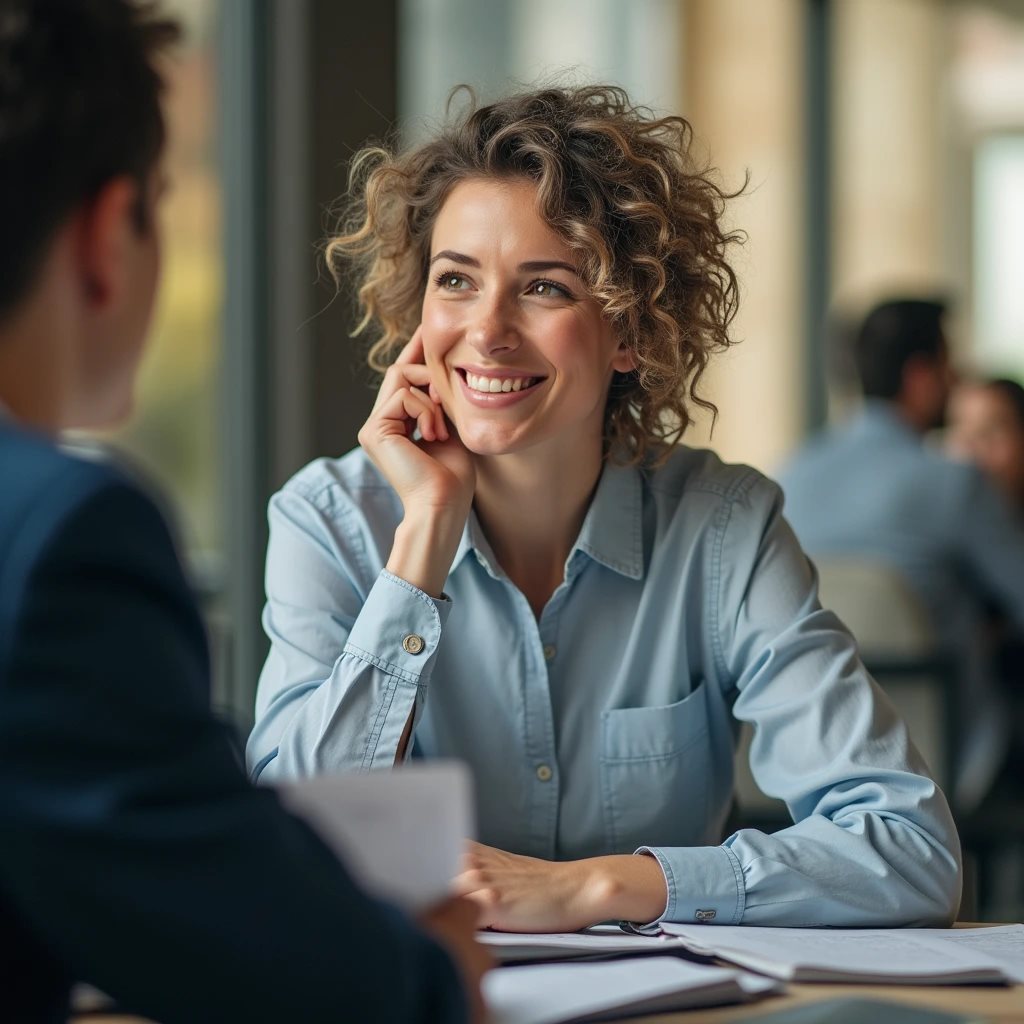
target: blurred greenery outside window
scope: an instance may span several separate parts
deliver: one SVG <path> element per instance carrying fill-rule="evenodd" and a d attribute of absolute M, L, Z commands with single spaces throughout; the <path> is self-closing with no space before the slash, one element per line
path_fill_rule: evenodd
<path fill-rule="evenodd" d="M 160 212 L 163 272 L 147 350 L 138 379 L 135 411 L 129 422 L 107 438 L 168 500 L 198 586 L 207 591 L 220 588 L 219 558 L 223 539 L 222 497 L 219 488 L 219 381 L 224 281 L 221 233 L 221 190 L 216 151 L 216 0 L 164 0 L 162 7 L 182 21 L 185 31 L 183 43 L 166 64 L 167 87 L 165 108 L 168 132 L 165 167 L 169 188 Z"/>

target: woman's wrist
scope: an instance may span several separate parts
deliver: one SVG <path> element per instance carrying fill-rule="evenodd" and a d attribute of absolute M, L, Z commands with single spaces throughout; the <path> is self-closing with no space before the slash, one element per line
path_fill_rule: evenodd
<path fill-rule="evenodd" d="M 448 509 L 431 509 L 404 517 L 396 530 L 391 553 L 386 566 L 386 570 L 435 598 L 440 597 L 464 528 L 468 512 L 462 513 Z"/>
<path fill-rule="evenodd" d="M 584 890 L 591 917 L 594 921 L 615 920 L 646 922 L 660 918 L 666 907 L 668 895 L 664 874 L 658 861 L 650 855 L 615 855 L 595 858 L 580 863 L 587 864 L 587 877 Z"/>

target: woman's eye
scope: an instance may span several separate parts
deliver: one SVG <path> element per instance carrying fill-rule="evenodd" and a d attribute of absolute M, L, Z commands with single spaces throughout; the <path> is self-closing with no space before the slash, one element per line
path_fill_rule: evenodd
<path fill-rule="evenodd" d="M 445 290 L 463 290 L 469 286 L 467 280 L 460 274 L 447 272 L 440 275 L 437 280 L 439 287 Z"/>
<path fill-rule="evenodd" d="M 544 280 L 533 282 L 530 287 L 530 293 L 536 296 L 544 298 L 571 298 L 568 290 L 552 281 Z"/>

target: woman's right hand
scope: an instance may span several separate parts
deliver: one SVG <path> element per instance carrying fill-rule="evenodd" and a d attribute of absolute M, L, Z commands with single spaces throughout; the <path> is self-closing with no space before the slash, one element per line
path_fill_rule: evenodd
<path fill-rule="evenodd" d="M 485 947 L 476 940 L 476 931 L 480 913 L 477 905 L 465 897 L 452 897 L 419 917 L 419 924 L 445 948 L 455 964 L 460 976 L 470 1009 L 471 1024 L 482 1024 L 488 1018 L 481 988 L 481 982 L 485 973 L 496 965 Z"/>
<path fill-rule="evenodd" d="M 387 570 L 435 596 L 440 594 L 472 503 L 475 487 L 475 469 L 472 456 L 446 421 L 424 360 L 421 332 L 418 328 L 393 365 L 387 370 L 371 414 L 357 436 L 360 444 L 399 496 L 404 510 Z M 421 440 L 412 439 L 418 427 Z"/>

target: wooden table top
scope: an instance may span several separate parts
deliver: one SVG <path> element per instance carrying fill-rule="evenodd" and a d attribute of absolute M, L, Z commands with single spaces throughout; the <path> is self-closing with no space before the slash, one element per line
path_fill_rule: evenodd
<path fill-rule="evenodd" d="M 817 1001 L 847 997 L 906 1003 L 967 1015 L 996 1024 L 1024 1024 L 1024 986 L 958 985 L 954 986 L 852 985 L 787 983 L 784 994 L 765 998 L 746 1005 L 730 1005 L 712 1009 L 693 1009 L 649 1016 L 627 1018 L 635 1024 L 723 1024 L 755 1019 L 761 1015 Z M 124 1016 L 91 1014 L 72 1018 L 69 1024 L 152 1024 L 144 1019 Z M 958 922 L 955 927 L 974 927 L 985 926 Z"/>

